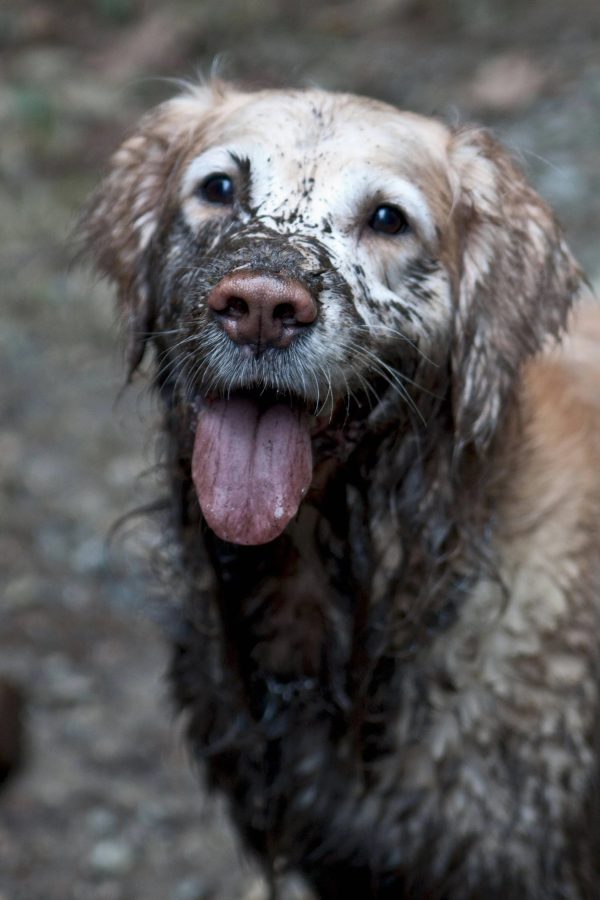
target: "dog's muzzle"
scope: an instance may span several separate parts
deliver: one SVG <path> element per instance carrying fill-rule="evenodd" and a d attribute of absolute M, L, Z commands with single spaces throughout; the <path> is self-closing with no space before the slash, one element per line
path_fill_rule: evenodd
<path fill-rule="evenodd" d="M 296 513 L 312 481 L 313 468 L 309 416 L 292 398 L 258 390 L 248 390 L 218 398 L 204 398 L 198 415 L 192 463 L 192 475 L 199 503 L 208 525 L 220 538 L 233 543 L 251 545 L 267 543 L 279 536 Z M 237 347 L 241 355 L 258 357 L 266 350 L 285 353 L 295 340 L 313 326 L 317 319 L 317 303 L 307 288 L 294 276 L 252 271 L 235 271 L 222 277 L 209 293 L 206 302 L 217 324 Z"/>

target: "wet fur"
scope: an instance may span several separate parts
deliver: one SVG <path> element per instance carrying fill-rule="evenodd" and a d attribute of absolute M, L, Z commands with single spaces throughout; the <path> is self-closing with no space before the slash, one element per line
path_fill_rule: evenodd
<path fill-rule="evenodd" d="M 303 109 L 326 141 L 342 121 L 371 116 L 392 128 L 399 113 L 372 101 L 311 92 L 245 94 L 217 84 L 158 107 L 121 148 L 85 216 L 86 240 L 101 269 L 117 284 L 128 327 L 130 368 L 135 369 L 148 342 L 156 349 L 155 383 L 163 398 L 170 456 L 172 521 L 180 561 L 171 586 L 181 603 L 171 674 L 174 693 L 210 785 L 225 792 L 243 839 L 269 870 L 300 869 L 319 897 L 410 898 L 414 900 L 591 900 L 600 896 L 600 797 L 598 783 L 598 694 L 600 659 L 600 366 L 592 332 L 600 328 L 593 312 L 562 350 L 556 349 L 581 279 L 552 215 L 505 152 L 484 131 L 452 131 L 405 115 L 402 172 L 421 188 L 436 227 L 395 263 L 396 244 L 375 244 L 362 260 L 349 259 L 337 237 L 335 215 L 310 218 L 312 187 L 308 176 L 289 189 L 295 200 L 267 217 L 251 203 L 252 161 L 238 160 L 242 199 L 233 219 L 210 218 L 177 192 L 183 174 L 205 146 L 253 110 L 277 109 L 285 154 L 286 108 Z M 190 477 L 195 397 L 199 390 L 225 391 L 242 385 L 294 391 L 312 410 L 331 416 L 330 426 L 314 437 L 315 479 L 298 516 L 279 539 L 262 547 L 237 547 L 220 540 L 204 526 Z M 225 337 L 212 327 L 203 300 L 220 277 L 242 266 L 294 276 L 326 302 L 316 332 L 283 360 L 276 351 L 243 368 Z M 326 335 L 329 325 L 342 337 L 337 349 Z"/>

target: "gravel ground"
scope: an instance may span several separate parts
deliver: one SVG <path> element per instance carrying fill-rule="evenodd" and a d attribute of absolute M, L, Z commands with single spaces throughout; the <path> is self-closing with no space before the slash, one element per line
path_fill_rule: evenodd
<path fill-rule="evenodd" d="M 168 703 L 163 677 L 167 653 L 159 625 L 160 599 L 145 561 L 156 553 L 160 524 L 144 517 L 107 541 L 111 527 L 121 514 L 155 497 L 159 490 L 149 434 L 157 413 L 142 379 L 117 400 L 122 384 L 121 352 L 109 291 L 71 263 L 76 212 L 99 176 L 105 158 L 138 114 L 174 90 L 161 76 L 194 76 L 223 51 L 222 73 L 256 84 L 309 83 L 367 93 L 455 122 L 476 119 L 492 127 L 521 157 L 536 185 L 557 210 L 592 281 L 599 284 L 600 186 L 600 7 L 596 0 L 563 2 L 388 0 L 288 3 L 283 0 L 227 0 L 163 4 L 130 0 L 30 2 L 4 0 L 0 14 L 0 263 L 2 274 L 0 359 L 0 675 L 12 678 L 25 691 L 27 752 L 23 768 L 0 795 L 0 900 L 229 900 L 262 893 L 257 875 L 236 847 L 221 807 L 201 792 Z"/>

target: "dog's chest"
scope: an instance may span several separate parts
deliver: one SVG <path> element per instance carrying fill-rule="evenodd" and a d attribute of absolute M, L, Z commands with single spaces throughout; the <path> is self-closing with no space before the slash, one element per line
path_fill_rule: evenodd
<path fill-rule="evenodd" d="M 350 612 L 335 604 L 327 614 L 320 608 L 325 596 L 307 588 L 311 581 L 299 581 L 291 592 L 292 606 L 281 605 L 255 649 L 271 674 L 264 701 L 272 723 L 278 720 L 282 727 L 272 729 L 285 776 L 279 780 L 289 812 L 326 834 L 332 818 L 343 817 L 355 843 L 374 841 L 379 849 L 382 870 L 408 864 L 426 850 L 423 842 L 434 840 L 442 858 L 464 843 L 476 843 L 491 858 L 509 852 L 523 873 L 535 866 L 530 835 L 544 832 L 559 852 L 565 837 L 562 829 L 549 827 L 549 823 L 562 821 L 584 794 L 593 760 L 589 740 L 591 722 L 585 714 L 597 701 L 585 662 L 555 646 L 551 651 L 529 617 L 535 615 L 536 597 L 528 605 L 518 595 L 503 619 L 501 588 L 486 582 L 478 584 L 455 622 L 406 660 L 391 650 L 369 671 L 371 686 L 361 695 L 357 684 Z M 557 700 L 556 686 L 542 687 L 542 669 L 553 671 L 573 700 L 568 709 Z M 566 642 L 582 629 L 577 616 L 563 635 Z M 550 615 L 552 597 L 538 597 Z M 307 634 L 311 635 L 310 655 L 306 656 Z"/>

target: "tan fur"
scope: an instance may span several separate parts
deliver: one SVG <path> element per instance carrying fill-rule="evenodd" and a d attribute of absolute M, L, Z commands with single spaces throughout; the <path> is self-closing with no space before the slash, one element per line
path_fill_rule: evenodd
<path fill-rule="evenodd" d="M 497 530 L 499 558 L 506 595 L 487 580 L 475 588 L 457 628 L 440 638 L 431 651 L 427 666 L 431 685 L 429 701 L 437 712 L 428 736 L 429 754 L 418 748 L 404 761 L 403 778 L 405 791 L 420 785 L 428 791 L 454 840 L 480 830 L 479 851 L 510 860 L 534 897 L 539 889 L 535 841 L 537 795 L 544 794 L 549 816 L 575 823 L 590 794 L 590 775 L 598 764 L 594 747 L 598 701 L 598 636 L 600 632 L 600 596 L 598 589 L 600 534 L 600 348 L 591 338 L 591 331 L 598 322 L 597 309 L 585 307 L 565 348 L 532 361 L 525 369 L 522 394 L 499 463 L 506 474 L 495 487 L 499 498 Z M 516 806 L 510 798 L 508 779 L 504 797 L 500 784 L 511 777 L 508 770 L 499 777 L 495 750 L 507 740 L 520 742 L 520 758 L 531 769 L 519 792 Z M 460 772 L 451 791 L 440 786 L 438 769 L 446 758 L 459 759 Z M 545 852 L 567 858 L 566 836 L 547 829 Z M 561 876 L 568 882 L 574 875 L 567 862 Z M 564 896 L 580 896 L 569 887 Z"/>

